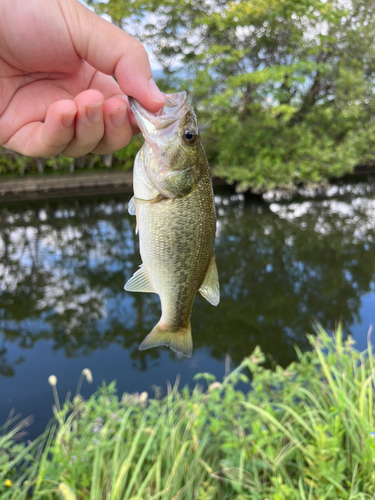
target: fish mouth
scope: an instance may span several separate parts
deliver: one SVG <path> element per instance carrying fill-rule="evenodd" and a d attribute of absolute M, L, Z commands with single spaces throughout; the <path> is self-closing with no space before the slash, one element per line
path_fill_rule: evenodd
<path fill-rule="evenodd" d="M 187 95 L 185 91 L 179 93 L 169 94 L 164 94 L 165 98 L 165 104 L 159 111 L 155 113 L 148 111 L 140 105 L 138 101 L 131 97 L 128 98 L 131 110 L 142 133 L 146 141 L 153 138 L 169 135 L 174 133 L 178 127 L 178 124 L 182 117 L 188 112 Z"/>

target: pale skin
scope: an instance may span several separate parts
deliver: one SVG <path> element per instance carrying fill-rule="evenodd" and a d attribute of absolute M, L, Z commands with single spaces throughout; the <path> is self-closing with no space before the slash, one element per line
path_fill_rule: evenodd
<path fill-rule="evenodd" d="M 90 152 L 108 154 L 120 149 L 128 144 L 135 129 L 135 124 L 127 103 L 127 96 L 134 96 L 148 111 L 157 111 L 164 105 L 164 98 L 152 80 L 152 74 L 147 54 L 142 44 L 129 35 L 93 13 L 76 0 L 0 0 L 0 145 L 28 156 L 53 157 L 59 154 L 71 157 L 80 157 Z"/>

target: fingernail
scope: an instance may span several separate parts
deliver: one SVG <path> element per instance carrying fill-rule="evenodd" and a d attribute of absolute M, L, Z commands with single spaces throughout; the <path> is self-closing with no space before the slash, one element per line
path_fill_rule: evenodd
<path fill-rule="evenodd" d="M 103 101 L 100 102 L 95 105 L 89 106 L 88 106 L 86 111 L 88 120 L 92 123 L 97 123 L 101 120 L 103 115 L 103 111 L 102 107 Z"/>
<path fill-rule="evenodd" d="M 121 128 L 124 127 L 127 121 L 127 112 L 126 114 L 127 105 L 123 105 L 109 115 L 110 120 L 113 126 L 117 128 Z"/>
<path fill-rule="evenodd" d="M 62 124 L 66 127 L 70 127 L 73 123 L 77 113 L 77 109 L 71 112 L 67 113 L 66 113 L 62 115 Z"/>
<path fill-rule="evenodd" d="M 163 95 L 152 78 L 151 78 L 148 83 L 149 85 L 149 90 L 152 97 L 155 101 L 164 103 L 165 101 L 165 99 Z"/>

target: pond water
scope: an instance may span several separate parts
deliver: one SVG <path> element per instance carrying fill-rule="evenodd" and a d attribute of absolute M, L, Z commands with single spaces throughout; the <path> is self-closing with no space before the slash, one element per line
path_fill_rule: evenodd
<path fill-rule="evenodd" d="M 181 374 L 181 385 L 194 384 L 192 378 L 196 372 L 212 372 L 221 380 L 225 371 L 225 358 L 228 354 L 234 367 L 259 344 L 274 361 L 285 366 L 295 359 L 294 345 L 308 349 L 307 333 L 314 333 L 312 322 L 317 321 L 331 332 L 340 320 L 347 334 L 352 334 L 359 349 L 364 349 L 370 324 L 375 324 L 375 187 L 369 184 L 357 184 L 331 188 L 326 197 L 302 198 L 291 201 L 248 201 L 241 195 L 216 195 L 218 219 L 216 254 L 221 286 L 221 302 L 216 309 L 197 295 L 191 320 L 193 332 L 194 352 L 191 359 L 181 358 L 165 347 L 140 352 L 137 347 L 160 318 L 159 298 L 155 295 L 124 292 L 124 285 L 140 264 L 138 237 L 134 234 L 135 219 L 127 214 L 128 195 L 95 199 L 56 200 L 0 205 L 0 423 L 4 422 L 11 408 L 25 416 L 34 415 L 35 421 L 28 430 L 31 439 L 43 431 L 52 414 L 52 393 L 47 381 L 49 374 L 57 375 L 60 399 L 64 399 L 68 391 L 74 391 L 82 369 L 91 368 L 94 380 L 92 387 L 84 383 L 82 394 L 87 397 L 103 381 L 116 380 L 119 392 L 152 391 L 154 386 L 166 387 L 166 380 L 173 382 Z"/>

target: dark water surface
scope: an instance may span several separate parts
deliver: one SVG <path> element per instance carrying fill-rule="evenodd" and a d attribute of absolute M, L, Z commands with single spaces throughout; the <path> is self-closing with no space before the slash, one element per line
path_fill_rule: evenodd
<path fill-rule="evenodd" d="M 295 359 L 294 343 L 303 349 L 309 348 L 305 333 L 314 333 L 310 322 L 315 319 L 331 331 L 340 319 L 347 333 L 353 334 L 359 349 L 365 349 L 369 324 L 375 324 L 375 187 L 370 185 L 358 184 L 344 187 L 333 187 L 325 198 L 298 199 L 293 201 L 247 202 L 242 195 L 217 195 L 218 225 L 216 251 L 221 287 L 221 303 L 216 309 L 197 295 L 192 316 L 194 351 L 192 359 L 180 358 L 166 347 L 139 352 L 138 345 L 158 321 L 161 312 L 157 295 L 128 293 L 122 288 L 140 264 L 137 237 L 134 233 L 135 219 L 127 214 L 128 197 L 45 201 L 0 205 L 0 424 L 4 422 L 11 408 L 15 407 L 24 416 L 35 415 L 35 422 L 29 429 L 31 439 L 42 431 L 51 416 L 52 393 L 46 379 L 52 374 L 57 375 L 60 398 L 64 399 L 68 390 L 74 391 L 82 369 L 90 367 L 94 378 L 93 386 L 84 385 L 82 393 L 87 397 L 104 379 L 107 383 L 116 378 L 119 392 L 152 391 L 153 384 L 165 388 L 166 379 L 172 382 L 181 373 L 181 384 L 192 384 L 192 376 L 198 372 L 213 372 L 220 380 L 224 373 L 224 356 L 229 353 L 234 366 L 258 344 L 277 362 L 286 365 Z"/>

